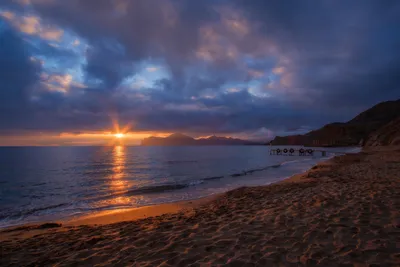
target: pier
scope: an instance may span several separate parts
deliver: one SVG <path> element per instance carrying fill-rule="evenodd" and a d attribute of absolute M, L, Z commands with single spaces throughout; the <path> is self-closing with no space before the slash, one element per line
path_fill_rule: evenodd
<path fill-rule="evenodd" d="M 327 155 L 328 151 L 324 150 L 317 150 L 309 148 L 302 148 L 298 149 L 290 148 L 286 148 L 280 149 L 282 148 L 279 148 L 275 149 L 271 149 L 270 151 L 270 155 L 292 156 L 297 156 L 295 155 L 302 156 L 313 156 L 317 153 L 324 157 Z"/>

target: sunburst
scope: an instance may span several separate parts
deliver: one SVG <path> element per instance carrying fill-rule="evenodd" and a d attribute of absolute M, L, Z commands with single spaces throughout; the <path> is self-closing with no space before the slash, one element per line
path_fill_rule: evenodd
<path fill-rule="evenodd" d="M 115 133 L 114 136 L 115 138 L 120 139 L 124 137 L 126 135 L 123 133 Z"/>

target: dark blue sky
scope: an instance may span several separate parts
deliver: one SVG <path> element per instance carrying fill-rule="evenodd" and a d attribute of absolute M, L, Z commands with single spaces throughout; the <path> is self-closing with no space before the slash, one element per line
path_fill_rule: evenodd
<path fill-rule="evenodd" d="M 322 1 L 274 0 L 204 0 L 200 1 L 184 0 L 1 0 L 0 8 L 0 136 L 18 136 L 105 131 L 112 128 L 111 120 L 117 118 L 120 125 L 129 124 L 133 132 L 183 132 L 195 135 L 219 134 L 253 138 L 261 138 L 307 131 L 334 121 L 345 121 L 380 101 L 400 98 L 400 2 L 387 0 Z"/>

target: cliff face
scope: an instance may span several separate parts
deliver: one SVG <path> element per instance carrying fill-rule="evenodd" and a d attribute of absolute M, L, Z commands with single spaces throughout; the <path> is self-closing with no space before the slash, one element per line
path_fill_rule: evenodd
<path fill-rule="evenodd" d="M 300 135 L 281 137 L 277 137 L 270 143 L 274 145 L 294 145 L 317 146 L 343 146 L 364 145 L 370 134 L 376 131 L 396 118 L 400 115 L 400 100 L 392 101 L 383 102 L 363 112 L 351 120 L 345 123 L 334 123 L 326 125 L 320 129 L 308 133 L 304 135 Z"/>
<path fill-rule="evenodd" d="M 389 123 L 379 129 L 371 134 L 370 135 L 366 141 L 365 146 L 381 146 L 400 145 L 400 115 L 399 117 L 393 120 Z"/>
<path fill-rule="evenodd" d="M 194 139 L 192 137 L 177 133 L 164 138 L 160 137 L 151 137 L 143 139 L 141 145 L 144 146 L 196 146 L 227 145 L 256 145 L 256 143 L 249 141 L 239 139 L 222 137 L 213 136 L 206 138 Z"/>

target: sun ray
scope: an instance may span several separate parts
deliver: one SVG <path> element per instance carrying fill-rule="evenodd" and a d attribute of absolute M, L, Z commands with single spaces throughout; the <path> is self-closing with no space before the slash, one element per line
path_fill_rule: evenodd
<path fill-rule="evenodd" d="M 125 135 L 124 133 L 117 133 L 113 135 L 115 136 L 115 137 L 119 139 L 123 138 Z"/>

